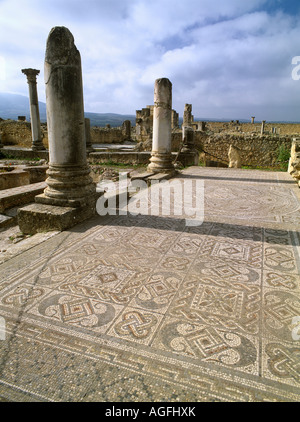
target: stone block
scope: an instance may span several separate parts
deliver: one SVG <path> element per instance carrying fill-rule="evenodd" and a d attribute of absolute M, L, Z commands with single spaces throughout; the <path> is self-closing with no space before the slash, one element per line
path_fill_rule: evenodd
<path fill-rule="evenodd" d="M 229 164 L 228 168 L 241 168 L 242 164 L 241 161 L 240 152 L 239 148 L 235 147 L 232 145 L 230 145 L 229 152 L 228 151 Z"/>
<path fill-rule="evenodd" d="M 300 138 L 294 138 L 292 142 L 291 153 L 290 160 L 289 158 L 288 173 L 297 181 L 299 188 L 300 186 Z"/>
<path fill-rule="evenodd" d="M 27 185 L 30 183 L 30 177 L 29 172 L 21 170 L 12 170 L 14 171 L 0 173 L 0 190 L 3 190 L 13 188 L 20 186 Z"/>
<path fill-rule="evenodd" d="M 35 196 L 42 193 L 46 186 L 45 182 L 40 182 L 42 183 L 30 184 L 25 186 L 21 186 L 14 188 L 0 191 L 0 212 L 3 212 L 8 209 L 14 207 L 18 206 L 22 206 L 31 202 L 35 201 Z"/>
<path fill-rule="evenodd" d="M 90 206 L 78 208 L 64 207 L 34 203 L 18 209 L 18 223 L 21 231 L 26 234 L 34 234 L 40 232 L 44 232 L 56 230 L 62 231 L 68 229 L 85 220 L 91 217 L 95 214 L 95 206 Z"/>

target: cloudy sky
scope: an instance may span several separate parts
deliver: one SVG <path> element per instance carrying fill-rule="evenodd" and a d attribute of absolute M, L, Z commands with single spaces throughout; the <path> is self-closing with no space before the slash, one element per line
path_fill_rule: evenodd
<path fill-rule="evenodd" d="M 45 101 L 44 70 L 43 72 L 46 41 L 51 28 L 55 26 L 66 26 L 74 35 L 75 43 L 81 54 L 83 75 L 85 110 L 90 112 L 132 114 L 137 110 L 153 103 L 153 90 L 155 78 L 168 77 L 173 85 L 173 107 L 182 117 L 185 102 L 192 104 L 194 117 L 206 118 L 249 119 L 252 115 L 258 120 L 300 121 L 300 65 L 300 18 L 300 0 L 294 0 L 0 0 L 0 92 L 9 92 L 28 96 L 28 88 L 25 75 L 20 72 L 22 68 L 32 67 L 41 70 L 38 80 L 39 101 Z"/>

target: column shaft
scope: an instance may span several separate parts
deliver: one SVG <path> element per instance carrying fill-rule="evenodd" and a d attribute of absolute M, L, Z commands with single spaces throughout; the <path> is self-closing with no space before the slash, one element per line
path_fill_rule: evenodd
<path fill-rule="evenodd" d="M 153 128 L 152 152 L 149 167 L 148 165 L 148 170 L 156 173 L 169 173 L 174 172 L 174 167 L 172 163 L 171 146 L 171 129 L 172 107 L 172 83 L 166 78 L 162 78 L 155 81 L 154 94 Z"/>
<path fill-rule="evenodd" d="M 37 86 L 36 77 L 40 72 L 39 70 L 28 68 L 30 69 L 22 69 L 22 73 L 23 73 L 27 76 L 27 80 L 29 88 L 30 112 L 31 123 L 32 139 L 32 150 L 46 150 L 42 142 L 41 128 L 40 121 L 39 106 L 38 101 Z"/>

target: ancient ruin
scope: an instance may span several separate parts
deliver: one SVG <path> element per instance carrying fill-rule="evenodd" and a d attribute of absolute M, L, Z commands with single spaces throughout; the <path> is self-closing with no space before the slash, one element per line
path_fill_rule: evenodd
<path fill-rule="evenodd" d="M 154 410 L 153 402 L 210 402 L 300 401 L 299 360 L 300 318 L 299 286 L 300 162 L 300 125 L 287 125 L 238 121 L 224 122 L 194 121 L 191 104 L 185 104 L 182 126 L 177 112 L 172 109 L 172 84 L 168 78 L 156 79 L 154 87 L 154 104 L 136 112 L 136 126 L 126 119 L 119 127 L 94 127 L 84 113 L 81 59 L 70 31 L 64 27 L 54 27 L 48 36 L 45 59 L 45 75 L 47 110 L 47 124 L 40 125 L 43 142 L 50 150 L 39 150 L 38 113 L 29 121 L 0 120 L 1 163 L 0 170 L 0 401 L 35 402 L 149 402 Z M 113 199 L 112 213 L 100 214 L 97 199 L 99 194 L 101 199 Z M 270 166 L 267 170 L 240 168 L 246 166 Z M 291 149 L 288 171 L 284 167 Z M 38 74 L 32 69 L 27 69 L 25 74 Z M 129 198 L 133 207 L 125 209 Z"/>

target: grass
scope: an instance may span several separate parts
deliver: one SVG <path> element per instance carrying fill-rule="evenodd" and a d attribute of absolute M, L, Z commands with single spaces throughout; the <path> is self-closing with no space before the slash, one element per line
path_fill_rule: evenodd
<path fill-rule="evenodd" d="M 259 170 L 268 171 L 280 171 L 284 172 L 287 171 L 287 165 L 286 168 L 282 166 L 269 167 L 267 166 L 242 166 L 243 169 Z"/>

